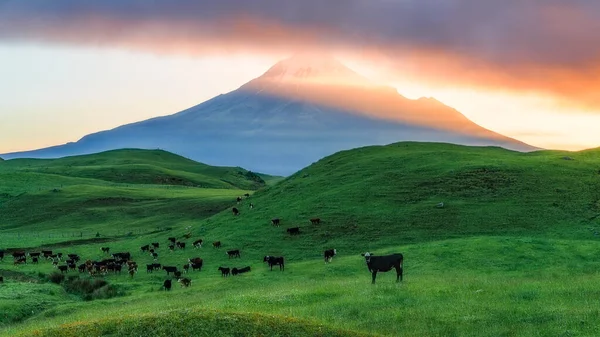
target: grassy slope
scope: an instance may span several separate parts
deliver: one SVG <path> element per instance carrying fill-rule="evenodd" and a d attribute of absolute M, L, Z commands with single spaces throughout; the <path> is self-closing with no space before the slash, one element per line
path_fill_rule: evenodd
<path fill-rule="evenodd" d="M 161 150 L 144 150 L 126 149 L 110 151 L 89 155 L 68 157 L 50 160 L 30 159 L 18 159 L 7 161 L 2 164 L 5 168 L 19 172 L 32 172 L 49 175 L 59 175 L 65 177 L 73 177 L 103 180 L 116 183 L 178 185 L 208 188 L 233 188 L 249 190 L 253 190 L 263 187 L 265 184 L 259 176 L 252 177 L 250 172 L 241 168 L 225 167 L 217 167 L 204 164 Z"/>
<path fill-rule="evenodd" d="M 201 256 L 206 260 L 204 271 L 190 275 L 194 283 L 190 289 L 177 288 L 168 294 L 157 290 L 165 277 L 164 273 L 146 274 L 143 268 L 132 280 L 124 276 L 107 276 L 108 280 L 125 289 L 130 296 L 101 301 L 64 304 L 36 315 L 24 325 L 7 326 L 6 335 L 26 334 L 68 322 L 109 321 L 122 314 L 136 313 L 150 315 L 160 311 L 202 308 L 227 312 L 273 314 L 300 317 L 336 328 L 393 335 L 507 335 L 540 336 L 565 334 L 596 335 L 600 334 L 597 288 L 600 244 L 596 235 L 599 210 L 600 153 L 596 150 L 571 153 L 547 151 L 524 154 L 493 148 L 473 148 L 443 144 L 400 143 L 385 147 L 371 147 L 342 152 L 326 158 L 279 183 L 256 193 L 241 206 L 242 214 L 234 218 L 228 210 L 192 224 L 193 238 L 224 241 L 223 251 L 207 247 L 194 251 L 161 252 L 161 263 L 181 265 L 188 257 Z M 384 253 L 400 251 L 405 254 L 405 282 L 395 285 L 391 273 L 379 275 L 376 286 L 370 286 L 370 277 L 359 254 L 368 250 Z M 152 261 L 137 250 L 140 245 L 185 233 L 185 222 L 169 232 L 150 234 L 113 243 L 116 250 L 131 250 L 141 266 Z M 260 259 L 266 254 L 284 254 L 288 261 L 285 272 L 267 271 Z M 216 270 L 219 265 L 237 266 L 252 265 L 253 272 L 236 278 L 222 279 Z M 99 244 L 71 247 L 68 251 L 100 259 Z M 336 247 L 339 254 L 331 265 L 324 265 L 321 256 L 322 248 Z M 231 263 L 223 252 L 229 248 L 241 248 L 243 258 Z M 53 270 L 46 264 L 40 267 L 22 266 L 16 268 L 27 274 Z M 292 238 L 285 235 L 285 227 L 302 226 L 303 235 Z M 268 223 L 273 216 L 282 218 L 282 227 L 274 228 Z M 316 216 L 322 217 L 322 225 L 312 227 L 307 219 Z M 245 208 L 250 201 L 257 206 L 252 210 Z M 444 201 L 444 208 L 434 207 Z"/>

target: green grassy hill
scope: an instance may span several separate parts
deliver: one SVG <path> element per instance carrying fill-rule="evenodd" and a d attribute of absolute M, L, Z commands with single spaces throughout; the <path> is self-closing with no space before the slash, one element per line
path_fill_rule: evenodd
<path fill-rule="evenodd" d="M 171 229 L 115 238 L 110 242 L 77 244 L 54 242 L 55 249 L 101 260 L 100 246 L 110 246 L 113 251 L 131 251 L 141 270 L 132 278 L 123 274 L 103 277 L 126 295 L 95 301 L 70 300 L 61 286 L 42 283 L 34 287 L 52 286 L 55 294 L 43 308 L 11 301 L 12 310 L 24 313 L 19 317 L 0 319 L 7 336 L 24 335 L 67 336 L 82 332 L 92 337 L 105 334 L 140 335 L 139 324 L 156 319 L 168 326 L 190 319 L 223 328 L 226 337 L 254 330 L 256 335 L 294 335 L 294 329 L 311 329 L 323 325 L 322 336 L 331 336 L 351 330 L 358 334 L 424 336 L 513 336 L 600 335 L 597 288 L 600 277 L 600 149 L 577 152 L 544 151 L 521 153 L 490 147 L 469 147 L 445 144 L 404 142 L 385 146 L 368 147 L 335 153 L 273 185 L 259 190 L 237 205 L 232 198 L 224 211 L 194 220 L 194 208 L 187 204 L 198 193 L 204 193 L 207 201 L 216 190 L 170 188 L 170 198 L 150 201 L 144 214 L 127 205 L 126 187 L 114 206 L 130 210 L 122 221 L 98 219 L 99 215 L 80 205 L 61 215 L 68 226 L 102 226 L 109 228 L 155 227 L 160 223 L 171 223 Z M 200 256 L 206 261 L 202 271 L 187 274 L 193 281 L 191 288 L 174 287 L 171 292 L 160 291 L 165 272 L 146 273 L 144 266 L 153 260 L 138 247 L 156 241 L 166 244 L 169 235 L 188 242 L 201 237 L 205 242 L 203 249 L 159 250 L 161 264 L 182 266 L 190 257 Z M 405 257 L 405 281 L 396 285 L 393 272 L 379 274 L 375 285 L 370 285 L 370 275 L 360 254 L 367 250 L 379 254 L 402 252 Z M 5 260 L 0 267 L 31 278 L 53 270 L 49 263 L 13 267 Z M 259 331 L 263 317 L 297 318 L 300 325 L 280 332 L 277 325 Z M 286 256 L 286 271 L 269 271 L 261 259 L 266 254 Z M 220 266 L 239 267 L 251 265 L 251 273 L 224 279 L 216 269 Z M 7 287 L 0 286 L 0 296 L 27 296 L 28 287 L 16 288 L 17 279 L 11 278 Z M 73 201 L 83 206 L 92 193 L 75 187 L 68 192 Z M 339 250 L 332 264 L 324 264 L 321 253 L 326 247 Z M 243 258 L 229 261 L 225 250 L 239 248 Z M 43 206 L 17 218 L 27 219 L 47 213 Z M 285 228 L 300 226 L 302 234 L 292 237 L 286 234 Z M 110 330 L 121 317 L 126 320 L 124 330 Z M 202 335 L 202 323 L 189 328 L 188 333 Z M 31 220 L 28 229 L 43 230 L 41 223 Z M 209 242 L 222 240 L 223 249 L 213 249 Z M 321 217 L 321 225 L 310 225 L 309 218 Z M 270 219 L 281 218 L 281 227 L 272 227 Z M 234 204 L 242 213 L 233 217 L 230 209 Z M 46 238 L 32 240 L 47 248 Z M 224 317 L 220 320 L 210 319 L 215 312 Z M 205 199 L 198 197 L 197 205 L 204 205 Z M 9 236 L 10 243 L 24 243 Z M 40 199 L 40 207 L 52 201 Z M 175 330 L 160 330 L 165 336 Z"/>

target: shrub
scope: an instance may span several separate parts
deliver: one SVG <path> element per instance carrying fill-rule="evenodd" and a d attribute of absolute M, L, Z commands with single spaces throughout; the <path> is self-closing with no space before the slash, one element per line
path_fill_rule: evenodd
<path fill-rule="evenodd" d="M 59 272 L 52 272 L 52 273 L 48 275 L 48 280 L 53 283 L 57 284 L 61 284 L 64 280 L 65 279 L 65 275 Z"/>

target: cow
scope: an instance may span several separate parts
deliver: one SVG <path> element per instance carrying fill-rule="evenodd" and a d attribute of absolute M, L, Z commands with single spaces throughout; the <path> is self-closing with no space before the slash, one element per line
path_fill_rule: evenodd
<path fill-rule="evenodd" d="M 66 265 L 59 265 L 61 266 L 57 266 L 57 267 L 61 272 L 62 273 L 68 272 L 68 266 Z"/>
<path fill-rule="evenodd" d="M 201 271 L 202 266 L 202 262 L 198 263 L 189 263 L 189 266 L 193 267 L 192 268 L 192 270 L 197 270 Z"/>
<path fill-rule="evenodd" d="M 279 226 L 280 224 L 280 220 L 279 218 L 275 218 L 271 220 L 272 225 L 275 226 Z"/>
<path fill-rule="evenodd" d="M 172 242 L 174 245 L 176 241 L 177 241 L 175 237 L 169 237 L 168 240 Z"/>
<path fill-rule="evenodd" d="M 191 285 L 191 279 L 187 278 L 180 278 L 179 277 L 178 282 L 182 284 L 180 285 L 183 287 L 187 287 Z"/>
<path fill-rule="evenodd" d="M 324 255 L 325 263 L 333 261 L 332 260 L 332 259 L 337 253 L 336 249 L 329 249 L 324 251 Z"/>
<path fill-rule="evenodd" d="M 172 244 L 171 243 L 168 247 L 170 251 L 174 251 L 175 247 L 176 246 Z"/>
<path fill-rule="evenodd" d="M 183 249 L 185 249 L 186 243 L 184 242 L 179 242 L 179 241 L 176 243 L 178 248 Z"/>
<path fill-rule="evenodd" d="M 320 224 L 320 220 L 321 222 L 320 218 L 313 218 L 311 219 L 310 220 L 311 224 Z"/>
<path fill-rule="evenodd" d="M 4 251 L 1 251 L 0 249 L 0 260 L 1 262 L 4 258 L 4 253 L 5 255 Z"/>
<path fill-rule="evenodd" d="M 203 260 L 199 257 L 194 257 L 196 258 L 192 258 L 188 259 L 188 262 L 194 264 L 202 264 L 203 262 Z"/>
<path fill-rule="evenodd" d="M 160 263 L 153 263 L 152 265 L 154 270 L 160 270 L 162 267 Z"/>
<path fill-rule="evenodd" d="M 3 276 L 0 276 L 0 283 L 3 283 L 4 281 Z"/>
<path fill-rule="evenodd" d="M 42 254 L 39 252 L 31 252 L 27 254 L 29 255 L 29 256 L 33 258 L 33 257 L 40 258 L 38 257 Z"/>
<path fill-rule="evenodd" d="M 175 266 L 163 266 L 162 269 L 166 271 L 168 276 L 171 273 L 175 273 L 177 271 L 177 267 Z"/>
<path fill-rule="evenodd" d="M 242 198 L 241 197 L 237 197 L 236 200 L 237 203 L 239 204 L 242 200 Z"/>
<path fill-rule="evenodd" d="M 213 242 L 213 247 L 215 248 L 219 248 L 221 247 L 221 243 L 220 241 L 217 241 Z"/>
<path fill-rule="evenodd" d="M 250 203 L 249 206 L 250 209 L 253 209 L 254 207 L 253 203 Z"/>
<path fill-rule="evenodd" d="M 284 270 L 284 257 L 282 256 L 278 257 L 270 256 L 265 256 L 263 260 L 263 262 L 267 262 L 271 269 L 272 272 L 273 265 L 279 265 L 280 269 L 281 270 L 279 271 Z"/>
<path fill-rule="evenodd" d="M 250 195 L 249 193 L 245 193 L 244 195 L 247 199 Z"/>
<path fill-rule="evenodd" d="M 238 209 L 234 207 L 235 208 L 232 208 L 233 215 L 236 216 L 240 214 L 239 210 Z"/>
<path fill-rule="evenodd" d="M 174 272 L 174 277 L 176 278 L 180 278 L 181 276 L 181 271 L 178 270 Z"/>
<path fill-rule="evenodd" d="M 236 257 L 241 258 L 239 249 L 235 249 L 237 250 L 231 250 L 226 253 L 229 257 L 230 258 L 234 257 L 234 258 Z"/>
<path fill-rule="evenodd" d="M 381 256 L 374 256 L 374 254 L 369 252 L 360 255 L 365 257 L 365 259 L 368 269 L 372 274 L 372 284 L 375 284 L 376 275 L 378 271 L 383 272 L 387 272 L 394 268 L 395 268 L 397 275 L 397 282 L 402 281 L 403 273 L 403 255 L 399 253 L 389 255 Z"/>
<path fill-rule="evenodd" d="M 187 273 L 188 272 L 190 267 L 189 264 L 184 264 L 183 267 L 184 273 Z"/>
<path fill-rule="evenodd" d="M 52 250 L 42 250 L 41 252 L 43 256 L 47 258 L 50 254 L 51 256 L 53 252 L 52 251 Z"/>
<path fill-rule="evenodd" d="M 163 289 L 164 287 L 165 291 L 169 291 L 170 290 L 172 285 L 172 281 L 169 279 L 168 279 L 163 282 Z"/>
<path fill-rule="evenodd" d="M 195 248 L 202 248 L 202 245 L 203 241 L 204 240 L 200 239 L 193 242 L 194 249 Z"/>
<path fill-rule="evenodd" d="M 146 252 L 149 251 L 150 247 L 149 249 L 149 245 L 145 245 L 140 248 L 142 252 Z"/>
<path fill-rule="evenodd" d="M 240 274 L 248 272 L 251 270 L 251 267 L 249 266 L 241 268 L 234 268 L 231 270 L 231 274 L 234 276 Z"/>
<path fill-rule="evenodd" d="M 151 252 L 151 256 L 152 256 L 154 261 L 157 261 L 158 257 L 158 253 L 153 252 L 152 254 Z"/>
<path fill-rule="evenodd" d="M 38 262 L 38 257 L 33 257 L 32 260 L 32 264 L 37 264 Z"/>
<path fill-rule="evenodd" d="M 287 231 L 290 235 L 296 235 L 300 234 L 300 228 L 298 227 L 294 227 L 292 228 L 287 228 L 286 232 Z"/>
<path fill-rule="evenodd" d="M 220 270 L 222 274 L 222 277 L 225 277 L 229 275 L 230 273 L 230 268 L 226 267 L 219 267 L 218 270 Z"/>
<path fill-rule="evenodd" d="M 154 270 L 154 265 L 152 264 L 147 264 L 147 273 L 152 273 Z"/>
<path fill-rule="evenodd" d="M 152 244 L 153 248 L 158 249 L 160 246 L 161 245 L 157 242 L 153 242 Z"/>
<path fill-rule="evenodd" d="M 136 273 L 136 269 L 130 268 L 128 272 L 131 278 L 133 278 L 134 274 Z"/>

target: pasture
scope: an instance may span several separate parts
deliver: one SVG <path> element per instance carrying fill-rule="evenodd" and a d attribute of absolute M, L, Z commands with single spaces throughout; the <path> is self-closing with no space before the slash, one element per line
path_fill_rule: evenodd
<path fill-rule="evenodd" d="M 254 192 L 240 189 L 211 189 L 117 183 L 112 187 L 79 182 L 80 187 L 63 187 L 60 192 L 28 191 L 29 204 L 40 205 L 18 215 L 18 186 L 14 184 L 10 201 L 0 204 L 0 211 L 12 210 L 11 217 L 0 217 L 0 249 L 26 247 L 36 250 L 52 245 L 54 250 L 98 260 L 108 256 L 99 249 L 109 245 L 111 252 L 130 251 L 139 268 L 132 278 L 128 274 L 100 276 L 117 289 L 117 297 L 87 301 L 42 278 L 54 270 L 50 262 L 14 266 L 10 255 L 0 265 L 5 281 L 0 288 L 0 330 L 5 336 L 146 335 L 166 336 L 184 332 L 200 336 L 272 335 L 507 336 L 591 336 L 600 334 L 598 283 L 600 279 L 600 247 L 597 218 L 600 213 L 600 150 L 568 153 L 549 151 L 524 154 L 493 148 L 476 148 L 443 144 L 409 142 L 340 152 L 324 159 L 275 184 Z M 192 286 L 184 288 L 174 281 L 171 291 L 160 290 L 167 273 L 161 269 L 147 274 L 145 265 L 154 261 L 140 246 L 160 241 L 158 262 L 181 267 L 189 258 L 200 257 L 205 261 L 201 271 L 190 271 L 182 276 L 192 279 Z M 39 236 L 17 241 L 9 234 L 23 227 L 37 233 L 100 229 L 107 233 L 139 227 L 140 233 L 106 236 L 103 242 L 50 239 Z M 395 272 L 379 273 L 374 286 L 361 254 L 368 251 L 380 255 L 399 252 L 404 254 L 404 281 L 395 283 Z M 132 194 L 161 196 L 158 200 L 95 205 L 89 207 L 82 200 L 119 195 L 130 188 Z M 251 271 L 237 276 L 221 277 L 218 267 L 251 267 Z M 265 255 L 285 256 L 285 272 L 262 262 Z M 168 250 L 168 236 L 189 243 L 185 249 Z M 323 250 L 334 248 L 338 251 L 331 263 L 324 263 Z M 38 222 L 46 212 L 56 207 L 67 210 Z M 218 211 L 195 211 L 192 201 L 203 210 L 205 202 Z M 240 258 L 228 258 L 227 250 L 240 249 Z M 238 204 L 233 197 L 247 192 L 251 195 Z M 285 229 L 299 226 L 300 234 L 290 236 Z M 194 249 L 190 243 L 203 238 L 203 248 Z M 223 248 L 213 248 L 211 242 L 221 240 Z M 102 213 L 111 214 L 109 221 L 96 216 Z M 272 226 L 272 218 L 280 218 L 280 226 Z M 232 206 L 241 210 L 237 217 L 231 213 Z M 308 219 L 320 217 L 319 225 Z"/>

